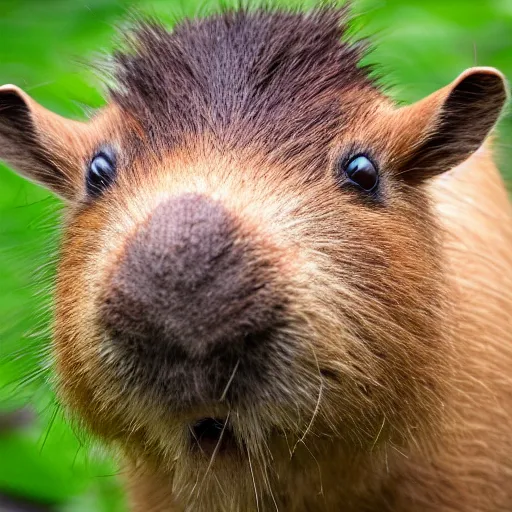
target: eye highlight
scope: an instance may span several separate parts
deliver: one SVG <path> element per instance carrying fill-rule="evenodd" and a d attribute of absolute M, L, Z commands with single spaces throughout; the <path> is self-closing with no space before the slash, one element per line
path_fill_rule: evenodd
<path fill-rule="evenodd" d="M 379 174 L 375 164 L 374 165 L 370 159 L 363 155 L 358 155 L 347 161 L 343 168 L 344 173 L 350 182 L 367 192 L 371 192 L 377 187 L 379 180 Z"/>
<path fill-rule="evenodd" d="M 111 185 L 115 178 L 116 174 L 116 159 L 114 151 L 110 148 L 102 148 L 92 158 L 88 166 L 86 176 L 86 189 L 89 196 L 94 197 L 98 196 L 107 188 Z"/>

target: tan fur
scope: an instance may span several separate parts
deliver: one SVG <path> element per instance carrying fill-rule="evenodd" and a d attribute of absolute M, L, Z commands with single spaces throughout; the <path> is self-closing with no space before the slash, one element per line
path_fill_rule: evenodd
<path fill-rule="evenodd" d="M 306 480 L 298 475 L 291 481 L 282 480 L 279 486 L 288 487 L 294 499 L 285 510 L 323 510 L 464 511 L 509 511 L 512 470 L 510 433 L 512 429 L 511 401 L 512 393 L 512 376 L 510 372 L 512 357 L 512 334 L 509 316 L 512 306 L 511 288 L 512 262 L 512 215 L 505 188 L 486 148 L 478 151 L 472 158 L 449 173 L 435 180 L 430 189 L 441 224 L 445 230 L 443 252 L 448 262 L 450 278 L 449 286 L 453 299 L 451 325 L 455 336 L 447 340 L 452 370 L 450 390 L 443 405 L 446 411 L 442 429 L 431 442 L 430 452 L 413 445 L 403 451 L 391 443 L 384 447 L 384 461 L 376 454 L 370 455 L 371 463 L 359 461 L 364 469 L 357 472 L 347 456 L 337 457 L 336 445 L 331 445 L 326 453 L 314 456 L 303 451 L 296 456 L 308 459 L 312 470 Z M 132 497 L 136 510 L 167 511 L 184 509 L 170 505 L 165 490 L 172 487 L 171 480 L 143 466 L 130 474 Z M 385 473 L 383 499 L 367 508 L 349 495 L 344 497 L 343 487 L 361 489 L 383 485 L 374 481 L 376 472 L 379 479 Z M 281 469 L 280 476 L 294 474 L 286 467 L 293 464 L 288 460 Z M 393 496 L 393 506 L 386 506 L 387 493 Z M 335 498 L 329 491 L 332 486 L 337 489 Z"/>
<path fill-rule="evenodd" d="M 405 271 L 410 285 L 403 284 L 400 301 L 429 301 L 428 290 L 414 278 L 439 271 L 433 257 L 444 263 L 450 279 L 445 285 L 450 301 L 444 305 L 445 313 L 434 321 L 442 324 L 443 335 L 428 351 L 403 338 L 405 353 L 397 352 L 401 378 L 381 373 L 377 359 L 356 343 L 348 353 L 366 367 L 366 377 L 340 354 L 341 345 L 325 343 L 336 338 L 333 327 L 344 329 L 328 311 L 320 316 L 322 305 L 313 306 L 327 289 L 330 277 L 317 273 L 324 265 L 321 259 L 314 264 L 306 244 L 290 245 L 299 236 L 301 226 L 291 227 L 284 204 L 296 209 L 300 204 L 288 190 L 273 207 L 273 196 L 246 203 L 243 198 L 260 194 L 255 183 L 240 185 L 230 167 L 241 157 L 217 160 L 218 174 L 209 165 L 197 165 L 182 159 L 168 165 L 185 171 L 166 178 L 158 174 L 132 197 L 123 199 L 119 212 L 132 212 L 130 217 L 117 217 L 115 231 L 106 231 L 99 239 L 90 226 L 104 224 L 109 212 L 97 209 L 79 219 L 82 228 L 75 226 L 63 253 L 64 277 L 60 285 L 57 318 L 73 318 L 79 305 L 83 320 L 56 325 L 57 352 L 65 400 L 73 405 L 101 437 L 120 441 L 140 469 L 130 470 L 135 510 L 167 511 L 174 492 L 183 497 L 200 489 L 201 509 L 249 510 L 255 508 L 252 475 L 245 464 L 213 465 L 214 476 L 202 482 L 205 462 L 192 459 L 181 468 L 179 478 L 173 482 L 173 461 L 189 457 L 179 447 L 184 441 L 182 427 L 165 419 L 165 413 L 134 396 L 127 402 L 117 384 L 103 371 L 92 333 L 96 327 L 88 320 L 94 313 L 94 303 L 76 296 L 103 281 L 102 268 L 109 270 L 126 234 L 137 228 L 127 220 L 146 217 L 154 206 L 154 191 L 149 195 L 143 190 L 173 190 L 178 194 L 193 190 L 215 194 L 254 227 L 267 231 L 262 240 L 274 239 L 273 256 L 290 253 L 283 261 L 294 266 L 283 274 L 295 277 L 295 289 L 307 295 L 309 322 L 316 323 L 306 357 L 310 360 L 311 400 L 296 436 L 289 410 L 279 421 L 289 422 L 291 439 L 256 439 L 256 443 L 267 443 L 273 460 L 269 467 L 259 466 L 270 454 L 256 455 L 255 479 L 261 508 L 271 507 L 274 499 L 288 510 L 386 510 L 386 499 L 392 500 L 388 510 L 410 510 L 413 502 L 417 510 L 503 510 L 509 499 L 506 482 L 510 474 L 507 431 L 510 420 L 510 381 L 507 371 L 512 339 L 506 325 L 510 302 L 510 209 L 501 179 L 483 149 L 462 166 L 435 180 L 431 187 L 445 242 L 443 252 L 425 258 L 424 248 L 417 254 L 408 228 L 392 219 L 378 221 L 376 228 L 392 231 L 399 263 L 393 275 Z M 332 367 L 332 371 L 356 375 L 378 386 L 398 386 L 404 404 L 382 403 L 373 413 L 371 407 L 360 416 L 361 398 L 349 393 L 341 403 L 337 392 L 330 398 L 328 386 L 319 392 L 316 364 Z M 339 408 L 359 423 L 356 431 L 347 430 L 339 443 L 328 439 L 341 428 L 335 413 Z M 103 255 L 90 260 L 96 276 L 80 271 L 81 244 Z M 404 363 L 414 365 L 414 373 L 436 392 L 431 398 L 409 378 Z M 374 336 L 380 335 L 388 350 L 397 335 L 376 324 L 370 327 Z M 227 413 L 220 403 L 216 410 L 194 411 L 189 418 Z M 338 289 L 342 301 L 361 302 L 352 289 Z M 234 496 L 222 488 L 235 480 L 240 488 Z M 317 298 L 308 290 L 311 279 L 317 280 Z M 488 489 L 493 484 L 498 489 L 490 496 L 478 487 Z M 314 242 L 329 244 L 317 231 Z M 99 400 L 104 408 L 89 407 Z M 260 493 L 269 485 L 272 495 Z M 297 320 L 308 312 L 298 309 Z M 326 189 L 315 192 L 325 199 Z M 377 231 L 367 237 L 377 241 Z M 325 406 L 315 412 L 317 401 Z M 182 480 L 195 474 L 196 481 Z M 352 449 L 353 442 L 364 450 Z M 82 279 L 89 275 L 89 286 Z"/>
<path fill-rule="evenodd" d="M 0 134 L 10 146 L 0 156 L 69 200 L 56 291 L 54 346 L 60 398 L 83 425 L 120 453 L 134 512 L 242 511 L 423 512 L 504 512 L 512 509 L 512 322 L 512 212 L 503 183 L 485 144 L 475 152 L 498 117 L 505 98 L 503 78 L 496 70 L 480 68 L 467 71 L 450 85 L 411 107 L 397 108 L 375 89 L 348 89 L 342 99 L 346 124 L 330 135 L 304 132 L 305 152 L 276 160 L 260 142 L 226 148 L 215 129 L 184 135 L 179 145 L 149 150 L 143 124 L 114 103 L 80 128 L 45 112 L 17 89 L 8 98 L 31 115 L 34 132 L 29 157 L 23 159 L 25 139 L 11 127 L 12 119 L 0 116 Z M 274 340 L 286 355 L 274 369 L 265 395 L 232 403 L 224 397 L 171 411 L 162 394 L 130 379 L 139 361 L 123 355 L 100 315 L 134 237 L 147 226 L 159 205 L 188 194 L 201 195 L 221 205 L 237 222 L 233 245 L 256 247 L 250 263 L 273 269 L 261 277 L 286 298 L 285 323 Z M 380 197 L 372 197 L 340 183 L 335 164 L 345 152 L 371 151 L 381 166 Z M 121 165 L 114 185 L 97 200 L 86 197 L 84 173 L 95 149 L 106 141 L 132 160 Z M 191 448 L 191 424 L 202 417 L 227 418 L 238 449 L 209 456 Z M 328 153 L 325 169 L 304 169 L 316 150 Z M 35 172 L 33 156 L 58 164 L 65 182 L 51 174 L 52 164 Z M 136 140 L 143 150 L 131 152 L 127 142 Z M 331 140 L 328 148 L 314 146 L 318 140 Z M 447 146 L 452 153 L 438 156 Z M 66 144 L 74 148 L 62 156 Z"/>

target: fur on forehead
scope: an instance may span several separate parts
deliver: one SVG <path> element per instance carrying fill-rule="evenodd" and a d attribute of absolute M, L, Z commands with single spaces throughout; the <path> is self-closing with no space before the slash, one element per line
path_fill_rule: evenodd
<path fill-rule="evenodd" d="M 205 138 L 222 150 L 250 148 L 283 162 L 300 160 L 301 168 L 318 168 L 325 165 L 330 142 L 337 136 L 365 95 L 360 93 L 366 90 L 374 96 L 377 91 L 368 75 L 368 69 L 358 66 L 365 45 L 342 42 L 346 32 L 347 9 L 323 8 L 304 13 L 268 9 L 227 11 L 204 19 L 182 21 L 171 31 L 156 22 L 139 21 L 130 35 L 128 49 L 115 53 L 117 87 L 111 88 L 110 97 L 125 114 L 136 119 L 141 126 L 144 139 L 140 148 L 149 148 L 158 154 Z M 138 147 L 135 140 L 130 142 L 130 147 Z M 356 89 L 359 94 L 348 94 Z"/>

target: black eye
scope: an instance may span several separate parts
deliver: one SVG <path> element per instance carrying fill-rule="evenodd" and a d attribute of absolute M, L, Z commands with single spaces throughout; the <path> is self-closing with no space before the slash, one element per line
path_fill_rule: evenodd
<path fill-rule="evenodd" d="M 379 175 L 375 165 L 365 156 L 357 156 L 348 161 L 345 167 L 345 173 L 349 180 L 367 192 L 374 190 L 378 183 L 379 179 Z"/>
<path fill-rule="evenodd" d="M 109 148 L 104 148 L 96 153 L 90 162 L 87 170 L 86 179 L 86 186 L 87 192 L 90 196 L 95 197 L 99 195 L 107 188 L 111 185 L 115 178 L 116 172 L 116 159 L 113 150 Z"/>

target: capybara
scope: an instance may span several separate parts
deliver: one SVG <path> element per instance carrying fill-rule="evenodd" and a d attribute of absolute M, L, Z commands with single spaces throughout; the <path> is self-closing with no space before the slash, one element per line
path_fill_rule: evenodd
<path fill-rule="evenodd" d="M 507 99 L 505 80 L 498 70 L 482 67 L 468 69 L 447 86 L 411 106 L 398 106 L 384 94 L 369 69 L 359 65 L 365 45 L 347 42 L 345 11 L 325 6 L 304 14 L 268 8 L 229 10 L 202 19 L 181 21 L 172 31 L 154 21 L 136 22 L 123 48 L 112 56 L 115 86 L 110 86 L 107 105 L 86 122 L 67 120 L 43 108 L 14 85 L 0 88 L 0 156 L 21 174 L 49 188 L 66 202 L 65 224 L 56 285 L 53 350 L 60 398 L 77 422 L 118 452 L 134 512 L 288 511 L 379 512 L 512 512 L 512 216 L 506 190 L 492 159 L 489 136 Z"/>

